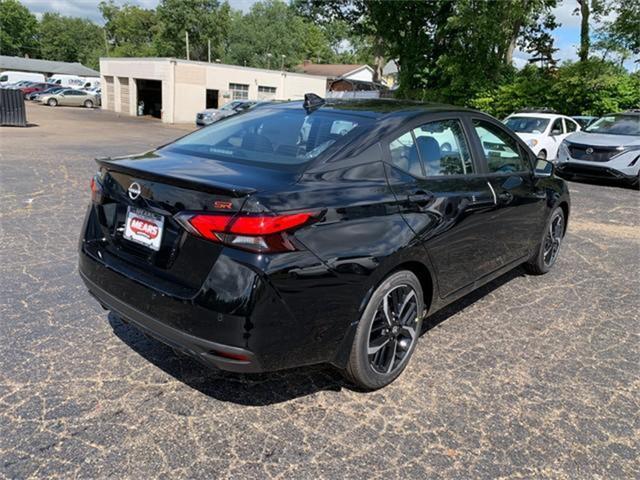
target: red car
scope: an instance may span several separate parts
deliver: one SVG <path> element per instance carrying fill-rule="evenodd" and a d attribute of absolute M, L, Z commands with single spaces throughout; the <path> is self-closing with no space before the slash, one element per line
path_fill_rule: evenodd
<path fill-rule="evenodd" d="M 20 89 L 25 97 L 26 98 L 32 93 L 39 92 L 52 87 L 59 86 L 55 84 L 45 83 L 32 83 L 27 86 Z"/>

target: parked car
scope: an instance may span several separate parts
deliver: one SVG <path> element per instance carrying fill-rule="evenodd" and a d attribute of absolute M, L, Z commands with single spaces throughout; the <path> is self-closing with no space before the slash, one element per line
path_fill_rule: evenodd
<path fill-rule="evenodd" d="M 555 113 L 533 112 L 520 112 L 509 116 L 505 121 L 506 125 L 522 138 L 538 157 L 542 159 L 556 159 L 558 150 L 561 143 L 568 135 L 581 129 L 580 125 L 575 121 L 569 117 Z"/>
<path fill-rule="evenodd" d="M 582 132 L 575 133 L 564 140 L 560 148 L 557 164 L 558 173 L 567 178 L 571 178 L 575 176 L 595 178 L 617 179 L 634 186 L 640 186 L 640 110 L 605 115 Z"/>
<path fill-rule="evenodd" d="M 601 117 L 593 116 L 572 116 L 571 118 L 575 120 L 580 125 L 583 130 L 587 127 L 589 126 L 599 119 Z"/>
<path fill-rule="evenodd" d="M 90 292 L 102 306 L 143 331 L 209 365 L 231 371 L 260 372 L 318 363 L 332 363 L 361 388 L 375 389 L 390 383 L 404 370 L 416 346 L 426 316 L 522 263 L 537 275 L 549 271 L 556 261 L 569 217 L 570 201 L 566 183 L 553 175 L 553 164 L 537 159 L 524 142 L 493 117 L 467 109 L 383 100 L 325 102 L 313 94 L 301 102 L 289 102 L 247 111 L 142 155 L 98 160 L 99 172 L 91 181 L 92 202 L 84 221 L 79 250 L 79 273 Z"/>
<path fill-rule="evenodd" d="M 3 86 L 10 84 L 14 84 L 23 81 L 38 82 L 42 83 L 45 82 L 45 78 L 43 74 L 30 72 L 14 71 L 4 71 L 0 73 L 0 85 Z"/>
<path fill-rule="evenodd" d="M 237 100 L 228 103 L 219 109 L 207 109 L 196 114 L 196 125 L 201 126 L 209 125 L 217 121 L 245 110 L 249 108 L 257 102 L 253 101 L 243 101 Z"/>
<path fill-rule="evenodd" d="M 41 92 L 50 88 L 54 87 L 54 85 L 46 83 L 31 83 L 27 85 L 20 88 L 26 100 L 29 98 L 30 94 L 35 93 Z"/>
<path fill-rule="evenodd" d="M 44 95 L 51 94 L 64 90 L 65 90 L 65 87 L 61 87 L 57 86 L 55 87 L 51 87 L 41 91 L 38 91 L 30 93 L 27 97 L 28 100 L 37 101 Z"/>
<path fill-rule="evenodd" d="M 45 95 L 40 97 L 38 101 L 53 107 L 60 105 L 61 106 L 83 106 L 89 108 L 99 105 L 95 95 L 90 94 L 81 90 L 73 89 L 63 89 L 63 90 Z"/>

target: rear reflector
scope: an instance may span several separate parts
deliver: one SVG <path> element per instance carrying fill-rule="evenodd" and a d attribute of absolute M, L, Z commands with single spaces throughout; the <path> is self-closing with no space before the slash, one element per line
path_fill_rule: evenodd
<path fill-rule="evenodd" d="M 314 213 L 301 213 L 269 216 L 265 215 L 236 215 L 202 214 L 179 214 L 176 218 L 188 231 L 209 240 L 252 251 L 261 252 L 278 252 L 295 250 L 294 246 L 287 237 L 287 233 L 308 224 L 314 219 Z"/>
<path fill-rule="evenodd" d="M 92 177 L 90 185 L 92 202 L 96 204 L 101 204 L 103 197 L 103 191 L 102 186 L 99 180 L 96 176 Z"/>

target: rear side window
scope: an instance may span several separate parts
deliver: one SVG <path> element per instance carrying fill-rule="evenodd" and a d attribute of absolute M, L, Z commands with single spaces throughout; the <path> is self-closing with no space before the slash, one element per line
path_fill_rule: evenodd
<path fill-rule="evenodd" d="M 481 142 L 490 173 L 500 173 L 521 172 L 531 170 L 530 165 L 519 147 L 517 141 L 510 136 L 507 132 L 496 126 L 486 121 L 474 119 L 473 124 Z"/>
<path fill-rule="evenodd" d="M 572 121 L 568 119 L 564 119 L 567 133 L 573 132 L 577 130 L 577 124 Z"/>
<path fill-rule="evenodd" d="M 248 110 L 244 113 L 232 116 L 180 139 L 167 147 L 188 154 L 217 158 L 250 162 L 289 165 L 298 165 L 310 161 L 344 138 L 354 136 L 372 122 L 372 118 L 352 112 L 340 112 L 328 110 L 320 110 L 307 114 L 303 108 L 261 108 Z"/>
<path fill-rule="evenodd" d="M 421 165 L 417 147 L 412 132 L 409 131 L 392 141 L 389 145 L 391 163 L 395 166 L 415 176 L 423 176 L 422 166 Z"/>
<path fill-rule="evenodd" d="M 456 120 L 442 120 L 424 124 L 413 131 L 418 149 L 426 171 L 426 176 L 461 175 L 474 173 L 473 165 L 469 150 L 460 122 Z"/>
<path fill-rule="evenodd" d="M 550 135 L 558 135 L 563 133 L 563 123 L 562 119 L 558 118 L 559 119 L 556 119 L 552 125 L 550 132 Z"/>

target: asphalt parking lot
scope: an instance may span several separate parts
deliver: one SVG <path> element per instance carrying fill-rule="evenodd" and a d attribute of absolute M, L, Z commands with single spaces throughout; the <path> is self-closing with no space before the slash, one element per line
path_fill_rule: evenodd
<path fill-rule="evenodd" d="M 122 117 L 105 111 L 28 105 L 29 128 L 0 128 L 0 477 L 11 478 L 147 478 L 154 477 L 215 478 L 387 478 L 410 477 L 435 478 L 640 478 L 640 193 L 617 186 L 571 182 L 573 209 L 561 256 L 554 270 L 544 277 L 528 276 L 519 268 L 432 317 L 408 369 L 396 383 L 374 394 L 353 391 L 334 370 L 318 367 L 252 376 L 209 371 L 106 314 L 86 292 L 77 274 L 77 243 L 85 207 L 89 200 L 89 180 L 95 169 L 92 157 L 144 151 L 181 135 L 192 126 L 170 127 L 155 121 Z"/>

